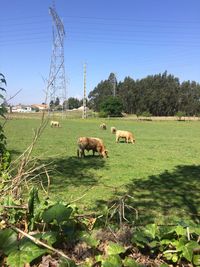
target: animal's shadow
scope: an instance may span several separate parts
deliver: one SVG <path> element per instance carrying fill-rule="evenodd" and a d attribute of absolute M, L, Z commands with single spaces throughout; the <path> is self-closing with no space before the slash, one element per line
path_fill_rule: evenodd
<path fill-rule="evenodd" d="M 53 191 L 57 192 L 55 191 L 66 189 L 70 186 L 91 186 L 99 183 L 99 176 L 95 174 L 94 170 L 99 170 L 97 169 L 105 168 L 105 160 L 97 155 L 93 156 L 89 154 L 83 158 L 73 157 L 75 156 L 64 158 L 59 158 L 53 159 L 52 163 L 49 165 L 51 180 L 51 184 Z M 49 164 L 52 160 L 51 159 L 43 161 L 44 164 Z M 46 183 L 46 177 L 44 176 L 43 182 Z"/>

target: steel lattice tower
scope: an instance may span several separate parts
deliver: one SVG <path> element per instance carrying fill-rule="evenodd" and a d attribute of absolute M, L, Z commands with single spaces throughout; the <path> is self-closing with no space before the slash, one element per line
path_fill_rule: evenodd
<path fill-rule="evenodd" d="M 49 101 L 53 100 L 55 102 L 56 98 L 58 97 L 60 101 L 61 106 L 67 98 L 66 87 L 65 71 L 64 56 L 64 41 L 65 33 L 64 26 L 60 18 L 56 12 L 54 4 L 53 5 L 52 9 L 50 6 L 49 10 L 53 23 L 52 22 L 53 42 L 53 47 L 52 52 L 50 69 L 49 78 L 50 85 L 49 88 Z M 65 107 L 63 107 L 65 110 L 66 106 L 66 101 L 65 103 Z"/>

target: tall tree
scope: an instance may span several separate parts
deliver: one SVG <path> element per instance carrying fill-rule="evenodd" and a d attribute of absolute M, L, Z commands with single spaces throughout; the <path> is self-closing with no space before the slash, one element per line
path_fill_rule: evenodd
<path fill-rule="evenodd" d="M 124 81 L 117 84 L 116 89 L 117 96 L 122 100 L 123 106 L 123 110 L 128 113 L 132 113 L 139 114 L 147 112 L 155 116 L 173 116 L 179 111 L 185 112 L 188 115 L 200 115 L 200 87 L 199 83 L 187 81 L 180 84 L 179 79 L 166 72 L 154 75 L 150 75 L 140 80 L 135 81 L 130 77 L 125 77 Z M 96 111 L 100 110 L 101 103 L 104 103 L 109 96 L 113 96 L 113 80 L 116 78 L 112 72 L 107 80 L 101 81 L 89 95 L 89 105 Z"/>
<path fill-rule="evenodd" d="M 150 113 L 155 116 L 164 116 L 173 115 L 177 112 L 178 102 L 179 80 L 173 76 L 171 75 L 167 75 L 167 71 L 162 74 L 152 75 L 145 78 L 139 81 L 140 92 L 142 92 L 142 93 L 140 97 L 140 101 L 142 108 L 142 112 L 146 111 Z"/>
<path fill-rule="evenodd" d="M 179 111 L 184 111 L 188 116 L 200 114 L 200 85 L 194 81 L 190 82 L 191 81 L 183 81 L 180 88 L 179 99 Z"/>
<path fill-rule="evenodd" d="M 88 96 L 89 100 L 89 104 L 95 111 L 99 111 L 101 103 L 103 103 L 109 96 L 113 96 L 113 85 L 108 79 L 104 81 L 102 81 L 90 92 Z"/>
<path fill-rule="evenodd" d="M 123 104 L 123 108 L 126 113 L 136 113 L 136 112 L 138 108 L 139 100 L 138 96 L 139 98 L 138 88 L 136 83 L 133 79 L 129 77 L 125 77 L 124 81 L 119 83 L 118 86 L 118 95 L 121 99 Z"/>
<path fill-rule="evenodd" d="M 55 104 L 54 102 L 55 106 L 59 106 L 60 105 L 60 101 L 59 97 L 56 97 Z"/>
<path fill-rule="evenodd" d="M 53 100 L 51 100 L 49 104 L 49 106 L 50 110 L 54 110 L 55 106 L 55 104 Z"/>
<path fill-rule="evenodd" d="M 70 109 L 79 108 L 81 105 L 81 101 L 78 99 L 73 97 L 69 97 L 71 98 L 68 98 L 68 108 Z"/>

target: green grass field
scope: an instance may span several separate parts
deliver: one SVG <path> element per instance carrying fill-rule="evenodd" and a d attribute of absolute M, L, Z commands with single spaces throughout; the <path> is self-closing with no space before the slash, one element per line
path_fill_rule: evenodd
<path fill-rule="evenodd" d="M 188 219 L 198 222 L 200 215 L 200 122 L 189 122 L 167 121 L 158 122 L 132 121 L 120 119 L 116 120 L 90 119 L 86 120 L 78 119 L 62 119 L 60 128 L 52 128 L 48 125 L 35 147 L 33 155 L 39 157 L 45 163 L 53 161 L 53 170 L 50 174 L 51 184 L 50 194 L 53 199 L 62 199 L 66 201 L 71 201 L 80 198 L 76 205 L 82 209 L 96 211 L 112 200 L 118 200 L 120 196 L 127 194 L 132 197 L 127 200 L 130 205 L 138 210 L 140 219 L 145 221 L 168 222 L 174 219 Z M 31 142 L 34 128 L 38 127 L 40 120 L 34 119 L 19 119 L 9 120 L 5 127 L 7 138 L 8 147 L 13 158 L 17 158 Z M 78 136 L 89 136 L 102 138 L 109 152 L 109 159 L 103 159 L 98 156 L 92 157 L 90 152 L 85 159 L 77 159 L 76 153 Z M 114 126 L 118 129 L 132 131 L 136 138 L 136 144 L 115 143 L 115 135 L 110 133 L 110 126 Z M 109 128 L 105 131 L 99 129 L 99 124 L 104 121 Z M 131 209 L 128 215 L 135 213 Z"/>

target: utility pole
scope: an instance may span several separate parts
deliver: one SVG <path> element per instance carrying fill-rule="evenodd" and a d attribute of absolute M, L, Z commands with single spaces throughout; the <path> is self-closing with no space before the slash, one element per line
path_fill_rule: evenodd
<path fill-rule="evenodd" d="M 116 94 L 116 79 L 115 77 L 113 84 L 113 95 L 115 98 Z"/>
<path fill-rule="evenodd" d="M 83 104 L 83 111 L 82 118 L 85 119 L 87 118 L 86 109 L 86 64 L 84 64 L 84 89 Z"/>
<path fill-rule="evenodd" d="M 116 87 L 117 83 L 116 74 L 115 73 L 111 73 L 109 77 L 110 84 L 112 85 L 112 92 L 114 98 L 116 95 Z"/>
<path fill-rule="evenodd" d="M 114 77 L 113 86 L 113 95 L 115 98 L 116 94 L 116 86 L 117 82 L 116 73 L 114 73 Z"/>

